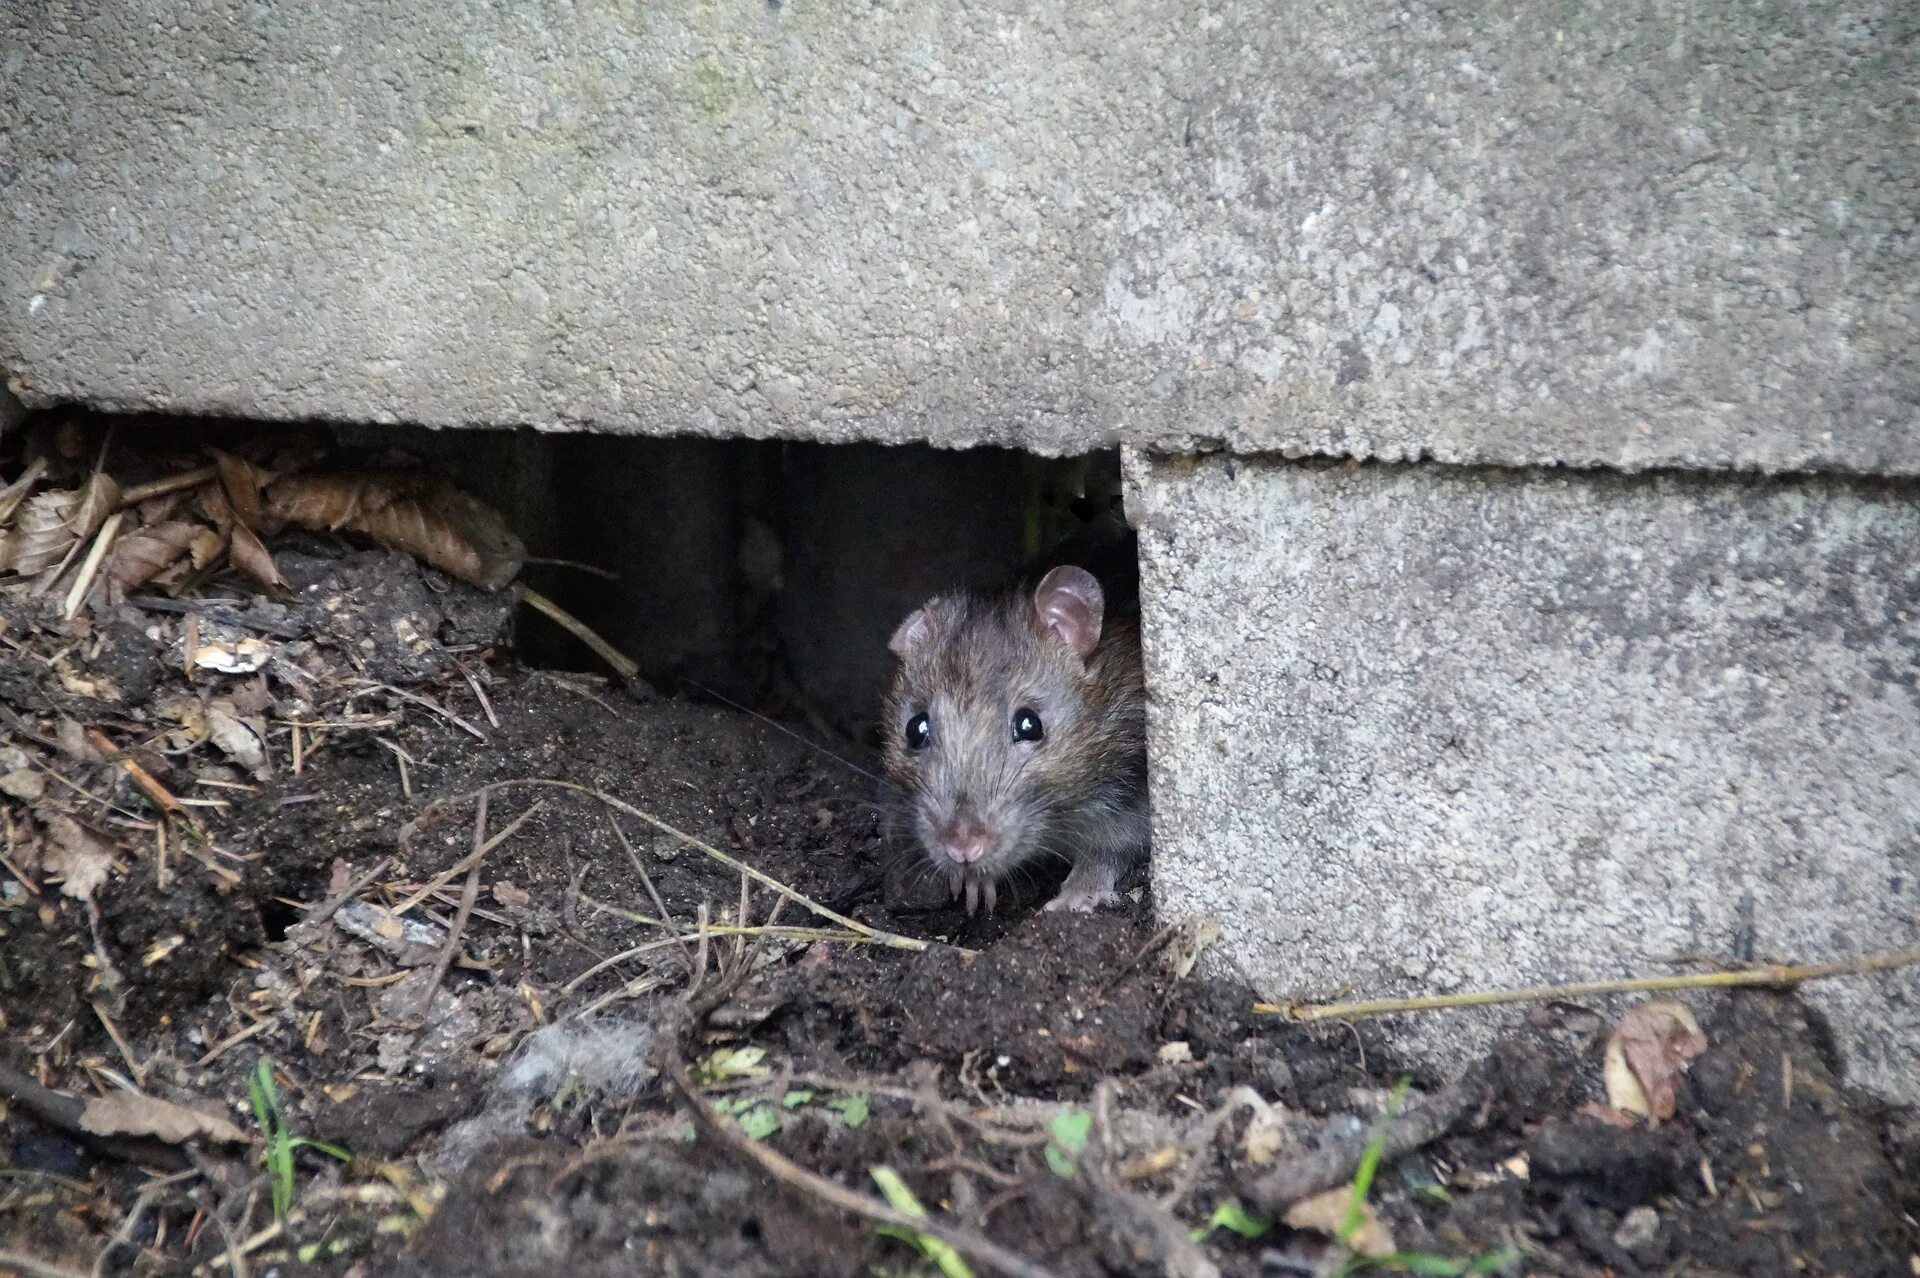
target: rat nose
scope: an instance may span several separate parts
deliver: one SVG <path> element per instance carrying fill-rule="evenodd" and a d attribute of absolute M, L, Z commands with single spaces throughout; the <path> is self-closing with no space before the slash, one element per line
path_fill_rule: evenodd
<path fill-rule="evenodd" d="M 953 862 L 964 865 L 978 861 L 985 855 L 993 841 L 991 830 L 977 818 L 956 817 L 945 824 L 938 833 L 938 841 L 942 852 Z"/>

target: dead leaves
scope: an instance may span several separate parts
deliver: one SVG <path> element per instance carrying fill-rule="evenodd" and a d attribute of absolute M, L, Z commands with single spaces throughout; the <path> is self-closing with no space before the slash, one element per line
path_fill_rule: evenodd
<path fill-rule="evenodd" d="M 80 489 L 48 491 L 28 497 L 18 508 L 8 537 L 0 549 L 0 567 L 23 577 L 36 577 L 71 560 L 80 545 L 95 535 L 119 502 L 119 487 L 109 476 L 96 472 Z"/>
<path fill-rule="evenodd" d="M 1349 1228 L 1348 1214 L 1356 1207 L 1351 1186 L 1342 1185 L 1296 1202 L 1285 1212 L 1284 1221 L 1291 1228 L 1311 1231 L 1332 1238 L 1340 1238 L 1349 1249 L 1363 1256 L 1380 1257 L 1394 1254 L 1397 1249 L 1391 1233 L 1372 1203 L 1364 1200 L 1357 1205 L 1360 1221 L 1358 1228 Z"/>
<path fill-rule="evenodd" d="M 342 474 L 291 476 L 275 484 L 267 495 L 266 514 L 272 519 L 319 531 L 353 531 L 407 553 L 468 583 L 488 589 L 499 589 L 515 579 L 524 561 L 525 549 L 496 512 L 438 477 L 363 472 Z"/>
<path fill-rule="evenodd" d="M 180 520 L 167 520 L 123 534 L 115 545 L 107 569 L 111 579 L 125 589 L 133 589 L 146 584 L 188 555 L 197 542 L 211 532 L 198 525 Z"/>
<path fill-rule="evenodd" d="M 1692 1060 L 1708 1046 L 1692 1011 L 1674 999 L 1655 999 L 1631 1008 L 1622 1018 L 1606 1045 L 1604 1073 L 1609 1104 L 1614 1110 L 1663 1122 L 1675 1113 L 1678 1082 Z"/>
<path fill-rule="evenodd" d="M 48 837 L 41 856 L 41 867 L 48 875 L 62 877 L 61 890 L 64 895 L 86 903 L 106 880 L 116 860 L 112 844 L 65 813 L 51 812 L 41 816 Z"/>
<path fill-rule="evenodd" d="M 118 1092 L 96 1097 L 88 1101 L 79 1118 L 80 1129 L 94 1135 L 149 1137 L 171 1144 L 182 1144 L 198 1140 L 227 1144 L 245 1144 L 249 1138 L 243 1130 L 223 1116 L 140 1093 Z"/>
<path fill-rule="evenodd" d="M 319 474 L 275 472 L 256 465 L 239 454 L 214 450 L 215 465 L 123 492 L 113 478 L 98 470 L 77 487 L 37 491 L 49 468 L 39 457 L 11 484 L 0 490 L 0 574 L 33 579 L 36 593 L 70 580 L 69 613 L 83 604 L 102 579 L 113 597 L 144 586 L 179 587 L 214 567 L 223 555 L 232 568 L 271 592 L 288 588 L 267 541 L 290 527 L 355 535 L 397 550 L 471 584 L 496 591 L 514 581 L 525 562 L 525 547 L 496 512 L 439 476 L 383 471 Z"/>

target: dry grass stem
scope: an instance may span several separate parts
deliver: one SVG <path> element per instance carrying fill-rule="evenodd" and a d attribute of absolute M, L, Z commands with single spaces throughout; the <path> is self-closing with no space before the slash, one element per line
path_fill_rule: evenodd
<path fill-rule="evenodd" d="M 638 676 L 638 665 L 561 607 L 540 593 L 522 586 L 523 601 L 581 640 L 619 675 L 623 682 L 630 682 Z"/>
<path fill-rule="evenodd" d="M 1920 964 L 1920 946 L 1835 963 L 1808 965 L 1773 965 L 1662 977 L 1627 978 L 1456 994 L 1320 1004 L 1304 1003 L 1255 1003 L 1255 1013 L 1278 1015 L 1295 1022 L 1303 1022 L 1525 1002 L 1552 1001 L 1611 994 L 1764 986 L 1783 987 L 1821 979 L 1868 974 Z"/>
<path fill-rule="evenodd" d="M 530 787 L 558 789 L 585 795 L 636 818 L 698 850 L 718 862 L 745 875 L 780 896 L 878 944 L 917 951 L 930 949 L 928 942 L 877 929 L 853 919 L 805 896 L 786 884 L 637 807 L 596 788 L 581 784 L 551 779 L 527 778 L 496 782 L 468 794 L 436 800 L 401 832 L 403 846 L 412 833 L 430 821 L 441 809 L 488 792 L 517 787 Z"/>

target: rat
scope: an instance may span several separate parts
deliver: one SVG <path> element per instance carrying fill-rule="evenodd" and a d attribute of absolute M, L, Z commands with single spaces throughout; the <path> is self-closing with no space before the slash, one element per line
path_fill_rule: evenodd
<path fill-rule="evenodd" d="M 1036 584 L 992 593 L 957 592 L 934 597 L 899 624 L 888 645 L 899 661 L 882 722 L 884 769 L 896 795 L 896 817 L 924 856 L 924 871 L 942 878 L 971 915 L 982 902 L 992 912 L 999 884 L 1015 873 L 1063 860 L 1072 868 L 1048 909 L 1087 910 L 1116 902 L 1118 882 L 1147 856 L 1149 839 L 1144 684 L 1137 620 L 1109 614 L 1109 596 L 1091 571 L 1066 563 L 1046 572 Z"/>

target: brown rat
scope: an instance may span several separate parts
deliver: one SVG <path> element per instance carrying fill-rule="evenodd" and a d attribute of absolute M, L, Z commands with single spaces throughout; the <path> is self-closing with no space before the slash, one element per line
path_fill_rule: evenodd
<path fill-rule="evenodd" d="M 882 723 L 885 768 L 899 803 L 896 819 L 924 856 L 925 872 L 938 876 L 972 913 L 981 901 L 992 911 L 999 883 L 1013 873 L 1061 860 L 1072 866 L 1060 892 L 1047 908 L 1084 910 L 1115 901 L 1117 883 L 1148 851 L 1144 688 L 1137 626 L 1132 619 L 1108 616 L 1108 596 L 1092 573 L 1071 565 L 1054 568 L 1032 587 L 994 594 L 955 593 L 934 598 L 900 624 L 889 645 L 900 661 Z"/>

